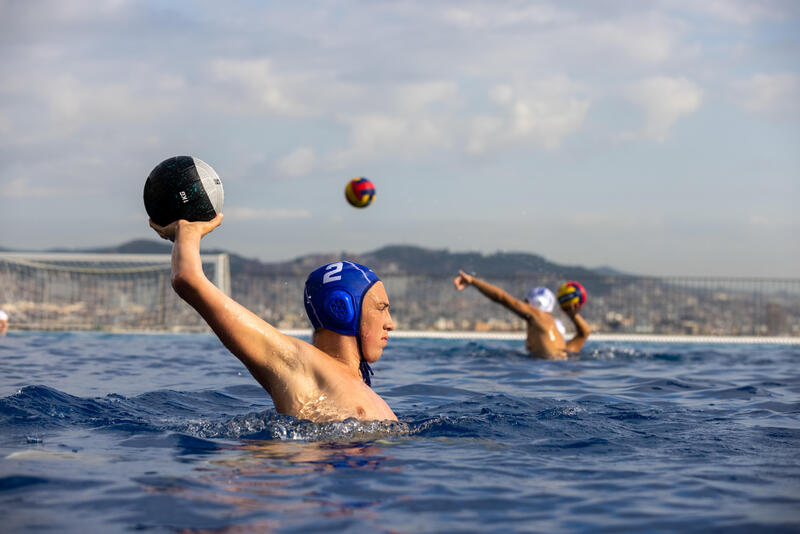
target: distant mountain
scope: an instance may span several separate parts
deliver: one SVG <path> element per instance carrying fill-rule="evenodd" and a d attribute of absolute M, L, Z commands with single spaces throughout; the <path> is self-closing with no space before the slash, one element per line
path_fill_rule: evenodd
<path fill-rule="evenodd" d="M 482 277 L 505 277 L 538 274 L 558 274 L 564 277 L 578 277 L 595 274 L 591 271 L 579 266 L 567 266 L 553 263 L 538 255 L 518 252 L 497 252 L 489 255 L 476 252 L 451 252 L 446 249 L 434 250 L 408 245 L 391 245 L 359 256 L 356 261 L 372 266 L 383 273 L 412 273 L 432 276 L 445 275 L 455 275 L 459 269 L 469 272 L 473 272 Z"/>
<path fill-rule="evenodd" d="M 116 246 L 91 249 L 86 250 L 85 252 L 94 253 L 136 254 L 170 254 L 172 249 L 172 244 L 165 241 L 157 241 L 141 239 L 130 241 Z"/>
<path fill-rule="evenodd" d="M 610 276 L 631 276 L 631 274 L 616 269 L 612 267 L 606 266 L 600 266 L 590 269 L 595 273 L 599 275 Z"/>
<path fill-rule="evenodd" d="M 88 248 L 67 248 L 61 247 L 39 251 L 24 249 L 11 249 L 4 247 L 0 247 L 0 251 L 7 252 L 26 252 L 35 253 L 39 252 L 58 253 L 102 253 L 117 254 L 121 253 L 142 254 L 170 254 L 172 245 L 162 241 L 144 240 L 133 240 L 119 245 L 106 247 Z"/>
<path fill-rule="evenodd" d="M 172 244 L 165 241 L 138 239 L 114 246 L 84 249 L 52 249 L 47 252 L 97 253 L 102 254 L 170 254 L 172 250 Z M 262 272 L 263 266 L 271 264 L 264 264 L 256 259 L 250 259 L 228 252 L 231 266 L 231 272 L 235 274 L 242 272 Z M 203 254 L 214 254 L 227 253 L 227 251 L 216 249 L 202 250 Z"/>
<path fill-rule="evenodd" d="M 398 274 L 410 274 L 432 276 L 454 276 L 459 269 L 485 277 L 508 277 L 541 274 L 550 274 L 569 279 L 578 279 L 602 275 L 614 275 L 625 274 L 609 267 L 601 267 L 596 269 L 552 263 L 539 255 L 519 252 L 498 252 L 490 254 L 475 252 L 451 252 L 446 249 L 431 249 L 410 245 L 389 245 L 373 251 L 360 254 L 338 253 L 312 254 L 281 262 L 266 262 L 229 253 L 232 274 L 289 274 L 304 276 L 313 269 L 325 263 L 342 259 L 348 259 L 369 266 L 381 275 Z M 115 246 L 84 249 L 54 249 L 47 252 L 138 254 L 170 254 L 171 244 L 162 241 L 148 240 L 134 240 Z M 225 250 L 203 250 L 203 254 L 219 254 Z"/>

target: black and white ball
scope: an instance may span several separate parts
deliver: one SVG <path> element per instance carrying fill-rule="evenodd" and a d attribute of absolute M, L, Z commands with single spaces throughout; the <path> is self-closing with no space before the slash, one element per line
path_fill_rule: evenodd
<path fill-rule="evenodd" d="M 147 178 L 144 188 L 144 202 L 147 213 L 154 222 L 163 226 L 180 219 L 191 221 L 209 221 L 222 211 L 224 196 L 222 182 L 212 167 L 200 159 L 189 156 L 176 156 L 165 160 L 156 166 Z"/>

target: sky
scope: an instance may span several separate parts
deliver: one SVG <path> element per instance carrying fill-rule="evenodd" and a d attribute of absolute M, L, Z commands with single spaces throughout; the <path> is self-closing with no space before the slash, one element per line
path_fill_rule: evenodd
<path fill-rule="evenodd" d="M 141 195 L 146 177 L 159 162 L 174 155 L 192 155 L 212 165 L 225 185 L 224 224 L 204 239 L 204 245 L 267 261 L 285 260 L 313 252 L 366 252 L 395 243 L 455 251 L 530 252 L 559 263 L 654 275 L 800 277 L 800 221 L 795 204 L 800 197 L 800 3 L 793 1 L 710 0 L 638 1 L 333 1 L 277 2 L 256 1 L 0 0 L 0 247 L 29 250 L 95 247 L 157 237 L 148 226 Z M 355 210 L 344 201 L 344 185 L 356 175 L 370 178 L 378 190 L 374 204 Z"/>

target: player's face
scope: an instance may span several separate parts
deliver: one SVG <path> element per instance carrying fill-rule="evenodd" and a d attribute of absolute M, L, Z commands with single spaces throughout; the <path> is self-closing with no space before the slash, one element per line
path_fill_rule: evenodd
<path fill-rule="evenodd" d="M 361 314 L 361 341 L 363 358 L 369 363 L 377 361 L 380 357 L 384 348 L 388 342 L 389 332 L 395 328 L 389 310 L 389 300 L 382 282 L 376 282 L 365 295 L 362 303 Z"/>

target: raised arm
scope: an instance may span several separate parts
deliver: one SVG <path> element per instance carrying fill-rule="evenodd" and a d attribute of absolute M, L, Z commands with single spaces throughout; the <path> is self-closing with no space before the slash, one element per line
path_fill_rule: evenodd
<path fill-rule="evenodd" d="M 454 284 L 457 290 L 462 290 L 467 286 L 472 285 L 488 298 L 502 305 L 522 318 L 527 320 L 533 315 L 541 312 L 528 304 L 513 297 L 502 289 L 474 276 L 469 275 L 462 271 L 459 271 L 459 275 L 454 280 Z"/>
<path fill-rule="evenodd" d="M 272 393 L 272 386 L 278 377 L 284 382 L 291 379 L 300 361 L 305 343 L 300 340 L 285 335 L 226 295 L 209 281 L 203 272 L 200 254 L 200 239 L 221 224 L 222 216 L 218 215 L 214 220 L 205 222 L 176 221 L 163 228 L 150 220 L 150 225 L 161 237 L 174 241 L 172 256 L 172 285 L 177 294 L 199 313 L 227 348 L 241 361 L 268 392 Z"/>
<path fill-rule="evenodd" d="M 587 322 L 578 313 L 580 309 L 578 305 L 574 305 L 564 309 L 564 311 L 573 323 L 576 329 L 576 334 L 566 345 L 566 349 L 570 352 L 576 353 L 580 351 L 587 340 L 591 332 L 591 330 Z"/>

